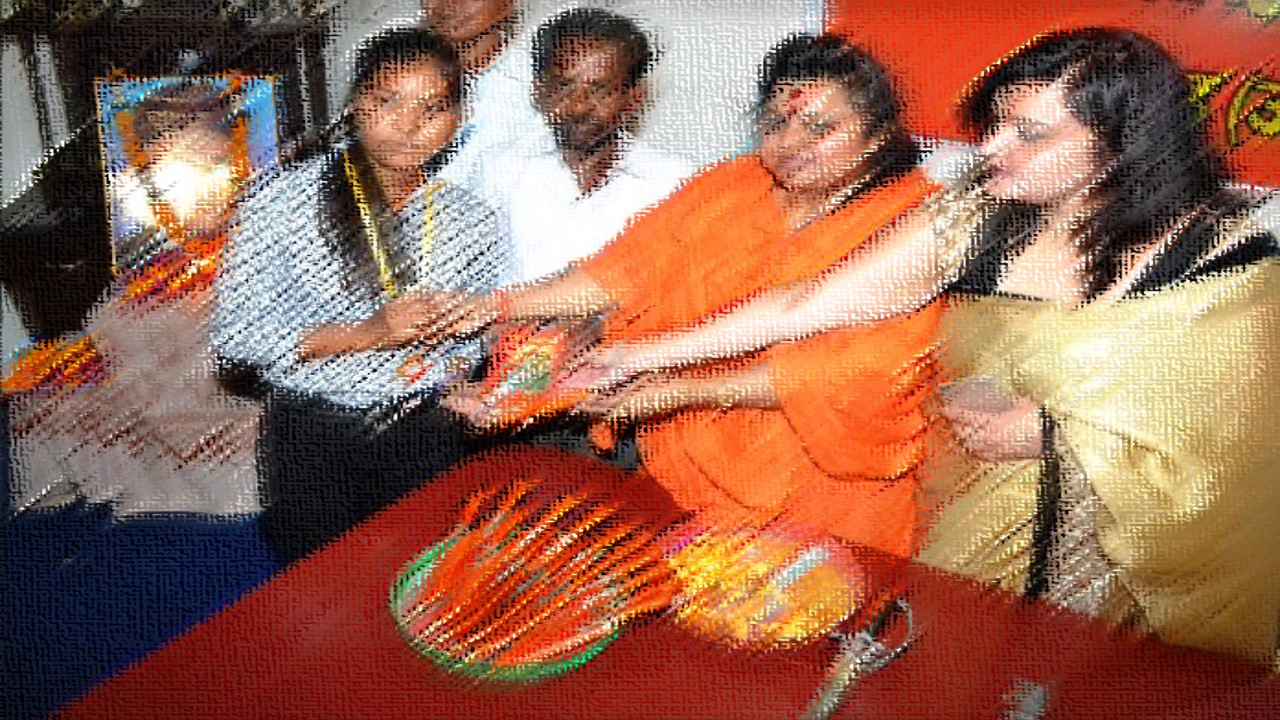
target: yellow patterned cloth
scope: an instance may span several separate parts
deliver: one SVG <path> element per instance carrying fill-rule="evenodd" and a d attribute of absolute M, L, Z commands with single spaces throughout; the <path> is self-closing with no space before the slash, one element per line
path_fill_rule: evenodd
<path fill-rule="evenodd" d="M 764 530 L 733 530 L 722 528 L 695 530 L 693 538 L 674 543 L 679 547 L 668 555 L 679 587 L 675 616 L 678 623 L 709 639 L 738 646 L 761 648 L 808 641 L 832 631 L 838 624 L 858 610 L 867 589 L 862 569 L 849 549 L 828 537 L 810 531 L 776 525 Z M 678 539 L 686 531 L 677 531 L 673 535 Z"/>
<path fill-rule="evenodd" d="M 1055 419 L 1062 477 L 1078 476 L 1095 506 L 1088 529 L 1106 575 L 1094 614 L 1154 632 L 1172 644 L 1231 652 L 1268 663 L 1273 660 L 1280 614 L 1280 318 L 1280 263 L 1266 261 L 1147 294 L 1071 307 L 1046 302 L 995 297 L 958 301 L 943 335 L 957 376 L 983 376 L 1011 393 L 1039 401 Z M 968 460 L 951 500 L 938 511 L 922 552 L 923 562 L 1020 591 L 1026 579 L 1041 467 L 1038 461 L 991 463 Z"/>

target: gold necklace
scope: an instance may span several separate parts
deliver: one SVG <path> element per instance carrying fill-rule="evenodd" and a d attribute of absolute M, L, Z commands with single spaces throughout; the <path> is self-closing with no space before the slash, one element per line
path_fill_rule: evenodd
<path fill-rule="evenodd" d="M 388 299 L 394 299 L 404 290 L 397 285 L 386 249 L 381 241 L 369 199 L 349 151 L 343 151 L 344 169 L 360 214 L 363 230 L 378 268 L 381 284 Z M 423 233 L 419 275 L 424 280 L 427 276 L 435 245 L 434 198 L 443 183 L 437 181 L 427 181 L 423 212 Z"/>

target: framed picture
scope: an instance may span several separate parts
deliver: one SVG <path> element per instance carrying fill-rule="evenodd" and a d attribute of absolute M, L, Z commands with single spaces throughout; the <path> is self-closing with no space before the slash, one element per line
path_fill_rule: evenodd
<path fill-rule="evenodd" d="M 279 155 L 275 78 L 262 76 L 218 75 L 194 77 L 110 78 L 97 81 L 96 96 L 111 231 L 113 266 L 116 272 L 131 270 L 166 246 L 224 231 L 234 210 L 236 198 L 251 177 L 277 164 Z"/>

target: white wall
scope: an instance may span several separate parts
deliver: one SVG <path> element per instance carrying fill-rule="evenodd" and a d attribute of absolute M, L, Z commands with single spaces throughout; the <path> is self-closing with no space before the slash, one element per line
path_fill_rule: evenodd
<path fill-rule="evenodd" d="M 12 199 L 30 180 L 31 172 L 43 156 L 32 95 L 16 42 L 6 41 L 0 54 L 0 89 L 3 93 L 2 112 L 0 119 L 0 140 L 3 146 L 0 161 L 3 178 L 3 196 L 5 201 Z"/>
<path fill-rule="evenodd" d="M 416 25 L 420 18 L 420 2 L 416 0 L 347 0 L 336 7 L 324 53 L 326 65 L 329 107 L 332 118 L 337 119 L 343 105 L 354 63 L 354 51 L 363 39 L 383 29 Z"/>

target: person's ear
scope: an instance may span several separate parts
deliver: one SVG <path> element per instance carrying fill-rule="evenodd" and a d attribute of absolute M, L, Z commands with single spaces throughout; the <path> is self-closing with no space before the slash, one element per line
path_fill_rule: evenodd
<path fill-rule="evenodd" d="M 651 87 L 650 81 L 646 78 L 639 78 L 631 87 L 627 92 L 627 108 L 629 112 L 638 114 L 650 99 Z"/>
<path fill-rule="evenodd" d="M 651 96 L 651 86 L 647 78 L 641 78 L 626 91 L 626 104 L 621 115 L 622 126 L 628 133 L 637 134 L 643 124 L 644 118 Z"/>
<path fill-rule="evenodd" d="M 621 122 L 625 130 L 633 134 L 639 132 L 650 97 L 651 86 L 646 78 L 642 78 L 625 91 L 625 106 L 621 114 Z"/>

